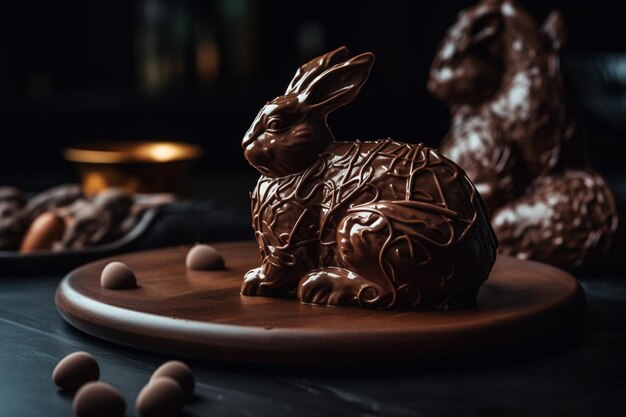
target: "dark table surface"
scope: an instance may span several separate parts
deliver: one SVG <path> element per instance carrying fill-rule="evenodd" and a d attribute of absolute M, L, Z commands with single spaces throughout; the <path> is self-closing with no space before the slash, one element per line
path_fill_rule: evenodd
<path fill-rule="evenodd" d="M 621 279 L 603 279 L 582 282 L 588 298 L 582 338 L 561 344 L 552 343 L 481 356 L 473 361 L 468 358 L 425 364 L 405 364 L 389 371 L 363 368 L 342 370 L 282 369 L 246 369 L 240 366 L 190 362 L 197 379 L 197 394 L 186 408 L 187 416 L 302 416 L 340 415 L 353 416 L 468 416 L 472 415 L 489 416 L 613 416 L 626 415 L 626 282 Z M 90 351 L 98 360 L 101 367 L 101 379 L 119 388 L 129 404 L 128 415 L 137 415 L 133 405 L 138 393 L 156 367 L 168 357 L 114 345 L 84 334 L 65 323 L 55 309 L 54 292 L 60 276 L 0 279 L 0 416 L 71 416 L 71 396 L 58 390 L 50 380 L 51 372 L 60 358 L 76 350 Z"/>
<path fill-rule="evenodd" d="M 485 353 L 473 358 L 455 358 L 427 363 L 397 364 L 387 369 L 365 367 L 354 369 L 295 369 L 249 368 L 232 364 L 189 361 L 197 380 L 196 395 L 185 408 L 185 416 L 310 416 L 333 415 L 358 416 L 569 416 L 626 416 L 626 278 L 617 276 L 581 280 L 588 301 L 579 334 L 555 337 L 549 341 L 532 341 L 505 351 Z M 0 277 L 0 416 L 71 416 L 71 394 L 60 392 L 51 381 L 51 372 L 58 361 L 65 355 L 78 350 L 90 351 L 98 360 L 101 368 L 101 380 L 115 385 L 126 397 L 129 417 L 138 415 L 134 408 L 135 398 L 155 368 L 170 357 L 115 345 L 84 334 L 67 324 L 56 311 L 53 294 L 63 274 L 32 277 Z"/>

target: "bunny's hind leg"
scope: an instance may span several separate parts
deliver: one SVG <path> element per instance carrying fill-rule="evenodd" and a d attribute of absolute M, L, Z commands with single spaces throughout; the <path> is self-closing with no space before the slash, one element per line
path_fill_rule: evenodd
<path fill-rule="evenodd" d="M 372 212 L 356 211 L 345 216 L 339 224 L 337 231 L 337 246 L 335 258 L 336 266 L 329 266 L 317 269 L 308 274 L 303 278 L 298 287 L 298 298 L 305 303 L 323 304 L 345 306 L 354 305 L 373 308 L 389 308 L 395 306 L 396 296 L 395 290 L 380 263 L 380 257 L 381 251 L 389 237 L 389 229 L 385 220 L 379 215 Z"/>
<path fill-rule="evenodd" d="M 341 306 L 351 306 L 374 307 L 384 308 L 388 303 L 389 298 L 385 290 L 378 285 L 347 269 L 338 267 L 324 267 L 311 272 L 302 280 L 298 288 L 298 297 L 303 303 L 321 304 Z"/>

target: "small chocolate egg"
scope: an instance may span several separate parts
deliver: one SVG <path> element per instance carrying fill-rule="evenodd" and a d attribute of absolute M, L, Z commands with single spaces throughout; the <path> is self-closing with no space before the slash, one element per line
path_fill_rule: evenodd
<path fill-rule="evenodd" d="M 183 362 L 174 360 L 173 361 L 169 361 L 163 364 L 152 373 L 151 381 L 161 377 L 170 377 L 180 384 L 187 398 L 191 397 L 195 388 L 195 379 L 189 366 Z"/>
<path fill-rule="evenodd" d="M 126 265 L 120 262 L 115 261 L 106 265 L 101 274 L 101 286 L 106 289 L 111 289 L 115 290 L 137 288 L 137 282 L 134 272 Z"/>
<path fill-rule="evenodd" d="M 41 214 L 34 219 L 27 231 L 21 243 L 20 250 L 21 253 L 29 253 L 34 251 L 51 249 L 56 241 L 61 240 L 65 229 L 65 222 L 63 218 L 52 212 L 48 211 Z"/>
<path fill-rule="evenodd" d="M 109 384 L 101 382 L 91 382 L 82 386 L 76 394 L 73 401 L 73 406 L 74 414 L 78 417 L 121 417 L 125 415 L 126 407 L 126 403 L 120 392 L 115 388 Z"/>
<path fill-rule="evenodd" d="M 144 417 L 165 417 L 176 416 L 181 413 L 184 403 L 184 393 L 179 383 L 169 377 L 161 376 L 151 380 L 140 392 L 136 401 L 136 408 L 140 415 Z"/>
<path fill-rule="evenodd" d="M 209 245 L 203 244 L 198 244 L 191 248 L 186 257 L 186 265 L 188 269 L 202 271 L 224 269 L 224 259 L 220 253 L 216 249 Z"/>
<path fill-rule="evenodd" d="M 55 367 L 52 374 L 52 380 L 56 385 L 65 390 L 76 390 L 86 383 L 93 381 L 98 381 L 100 373 L 98 364 L 94 357 L 90 354 L 86 352 L 78 351 L 65 356 Z"/>

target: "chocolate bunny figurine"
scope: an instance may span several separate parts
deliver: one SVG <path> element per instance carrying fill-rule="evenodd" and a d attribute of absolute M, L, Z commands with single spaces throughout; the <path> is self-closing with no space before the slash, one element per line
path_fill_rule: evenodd
<path fill-rule="evenodd" d="M 329 113 L 353 100 L 367 79 L 374 60 L 374 54 L 365 53 L 349 59 L 348 50 L 342 47 L 310 61 L 300 68 L 284 94 L 267 103 L 258 114 L 244 137 L 242 145 L 247 159 L 262 175 L 252 195 L 252 222 L 262 259 L 261 266 L 246 273 L 241 291 L 244 295 L 297 297 L 301 302 L 344 306 L 353 305 L 382 309 L 439 308 L 444 309 L 474 304 L 479 287 L 486 280 L 495 261 L 497 242 L 488 220 L 482 199 L 462 169 L 429 147 L 390 140 L 336 142 L 326 122 Z"/>
<path fill-rule="evenodd" d="M 429 90 L 450 107 L 452 118 L 451 127 L 440 148 L 441 152 L 464 168 L 493 212 L 492 222 L 500 243 L 500 252 L 546 262 L 570 270 L 576 270 L 584 264 L 592 264 L 604 257 L 611 246 L 618 221 L 615 199 L 608 185 L 588 164 L 578 132 L 566 102 L 564 86 L 559 67 L 559 51 L 565 40 L 565 27 L 560 12 L 552 12 L 540 29 L 532 17 L 514 0 L 482 0 L 474 6 L 460 12 L 457 19 L 440 44 L 432 65 L 428 85 Z"/>

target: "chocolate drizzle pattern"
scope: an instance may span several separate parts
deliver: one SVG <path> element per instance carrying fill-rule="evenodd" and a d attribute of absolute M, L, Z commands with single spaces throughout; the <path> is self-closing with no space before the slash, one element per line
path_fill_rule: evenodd
<path fill-rule="evenodd" d="M 428 87 L 431 92 L 450 107 L 452 118 L 450 129 L 439 150 L 465 169 L 494 215 L 492 223 L 500 241 L 500 252 L 543 261 L 570 270 L 576 270 L 584 264 L 591 266 L 607 255 L 619 221 L 614 196 L 606 183 L 590 166 L 585 155 L 582 140 L 568 106 L 559 63 L 559 51 L 565 41 L 565 26 L 558 10 L 551 13 L 541 27 L 515 0 L 484 0 L 459 13 L 457 20 L 441 42 L 431 69 Z M 564 218 L 573 221 L 576 226 L 562 222 Z"/>
<path fill-rule="evenodd" d="M 389 139 L 347 142 L 335 141 L 326 123 L 326 115 L 334 109 L 352 100 L 367 78 L 373 61 L 373 54 L 363 54 L 348 60 L 346 48 L 339 48 L 302 66 L 284 96 L 269 102 L 260 112 L 243 141 L 246 158 L 263 174 L 251 194 L 253 226 L 261 255 L 261 266 L 248 272 L 242 286 L 242 295 L 297 297 L 301 301 L 307 303 L 402 309 L 459 307 L 474 304 L 480 286 L 487 278 L 495 260 L 497 241 L 486 217 L 486 210 L 479 194 L 462 169 L 430 148 L 421 145 L 402 143 Z"/>

